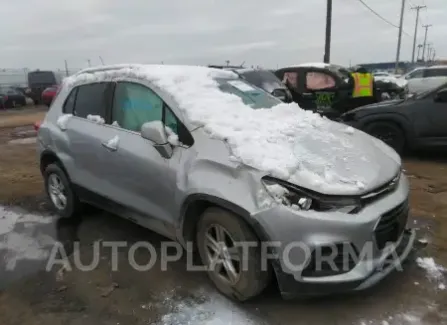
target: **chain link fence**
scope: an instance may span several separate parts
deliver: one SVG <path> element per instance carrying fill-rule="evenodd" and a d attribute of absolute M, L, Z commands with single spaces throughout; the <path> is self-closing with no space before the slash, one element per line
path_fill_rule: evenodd
<path fill-rule="evenodd" d="M 28 69 L 0 69 L 0 87 L 27 87 L 28 84 L 27 75 L 30 70 Z M 53 71 L 60 73 L 64 77 L 67 75 L 65 70 L 58 69 Z M 75 70 L 69 70 L 67 74 L 71 75 L 75 73 L 81 69 L 77 69 Z"/>

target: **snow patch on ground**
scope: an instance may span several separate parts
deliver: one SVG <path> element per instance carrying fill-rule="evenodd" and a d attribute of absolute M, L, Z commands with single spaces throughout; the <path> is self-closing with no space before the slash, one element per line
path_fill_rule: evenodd
<path fill-rule="evenodd" d="M 163 298 L 163 305 L 168 307 L 169 311 L 157 322 L 153 325 L 183 325 L 187 324 L 196 325 L 260 325 L 267 324 L 257 317 L 249 314 L 243 310 L 235 303 L 215 293 L 210 293 L 199 290 L 195 295 L 195 298 L 189 298 L 178 301 L 173 298 L 173 292 Z M 146 309 L 151 307 L 147 305 L 142 305 L 141 308 Z"/>
<path fill-rule="evenodd" d="M 440 290 L 445 290 L 445 285 L 444 281 L 445 281 L 443 273 L 447 271 L 445 268 L 435 263 L 434 259 L 430 257 L 417 257 L 416 261 L 419 267 L 425 269 L 427 278 L 431 281 L 433 281 L 437 283 L 439 291 Z"/>
<path fill-rule="evenodd" d="M 87 69 L 66 79 L 65 84 L 70 87 L 87 82 L 133 78 L 151 81 L 170 94 L 178 103 L 187 119 L 196 127 L 202 127 L 211 137 L 225 141 L 229 146 L 233 159 L 245 164 L 292 183 L 306 182 L 311 187 L 324 193 L 355 193 L 364 189 L 367 176 L 364 172 L 366 163 L 374 164 L 376 152 L 365 153 L 368 157 L 362 162 L 358 161 L 359 149 L 358 137 L 351 135 L 357 132 L 312 112 L 303 110 L 295 103 L 289 104 L 281 103 L 269 109 L 253 109 L 247 105 L 236 95 L 222 92 L 215 78 L 237 80 L 237 75 L 229 71 L 190 66 L 148 65 L 126 65 L 113 66 L 116 70 L 99 71 L 95 72 L 91 69 Z M 397 162 L 400 157 L 394 153 Z M 171 136 L 171 141 L 175 142 L 175 138 Z"/>
<path fill-rule="evenodd" d="M 101 116 L 97 115 L 93 115 L 89 114 L 88 116 L 87 114 L 87 119 L 96 123 L 100 124 L 104 124 L 105 122 L 105 121 Z"/>
<path fill-rule="evenodd" d="M 61 130 L 66 130 L 67 126 L 67 124 L 69 120 L 73 115 L 71 114 L 63 114 L 58 118 L 56 123 Z"/>
<path fill-rule="evenodd" d="M 16 145 L 17 144 L 32 144 L 36 143 L 37 139 L 36 137 L 31 137 L 27 138 L 15 139 L 8 141 L 8 144 Z"/>
<path fill-rule="evenodd" d="M 31 260 L 45 260 L 49 255 L 48 247 L 54 243 L 54 239 L 47 235 L 39 235 L 39 236 L 23 233 L 12 232 L 6 235 L 6 240 L 0 243 L 0 250 L 7 250 L 7 253 L 5 257 L 6 269 L 13 272 L 17 262 L 24 259 Z"/>
<path fill-rule="evenodd" d="M 53 222 L 53 218 L 49 216 L 43 216 L 30 213 L 18 213 L 4 207 L 0 206 L 0 250 L 6 251 L 4 261 L 6 264 L 6 269 L 12 271 L 15 267 L 17 262 L 23 259 L 42 260 L 48 257 L 48 252 L 47 248 L 54 243 L 54 239 L 47 235 L 38 233 L 34 234 L 35 228 L 29 226 L 33 224 L 48 224 Z M 15 226 L 19 224 L 24 224 L 25 229 L 18 232 L 14 231 Z"/>
<path fill-rule="evenodd" d="M 11 211 L 6 210 L 5 208 L 0 206 L 0 235 L 2 235 L 11 232 L 14 228 L 17 221 L 20 217 L 20 215 Z"/>
<path fill-rule="evenodd" d="M 359 322 L 358 324 L 361 325 L 426 325 L 422 321 L 420 317 L 415 315 L 411 313 L 403 313 L 393 316 L 388 316 L 387 319 L 381 320 L 364 320 Z"/>

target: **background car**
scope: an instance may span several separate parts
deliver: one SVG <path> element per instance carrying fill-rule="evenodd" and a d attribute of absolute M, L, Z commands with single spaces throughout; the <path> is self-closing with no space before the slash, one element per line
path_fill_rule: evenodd
<path fill-rule="evenodd" d="M 340 121 L 350 125 L 382 140 L 401 154 L 406 149 L 447 148 L 447 82 L 445 84 L 431 91 L 402 100 L 387 101 L 358 108 L 342 115 Z"/>
<path fill-rule="evenodd" d="M 51 104 L 58 91 L 59 87 L 60 86 L 54 85 L 56 86 L 49 87 L 45 89 L 42 93 L 41 98 L 43 104 L 49 107 Z"/>
<path fill-rule="evenodd" d="M 15 89 L 11 87 L 0 87 L 0 108 L 4 109 L 7 108 L 13 108 L 19 106 L 25 106 L 26 104 L 26 96 Z"/>
<path fill-rule="evenodd" d="M 434 89 L 447 82 L 447 65 L 436 65 L 438 66 L 424 67 L 416 68 L 402 77 L 404 79 L 408 81 L 408 89 L 409 93 L 420 93 Z"/>
<path fill-rule="evenodd" d="M 272 72 L 268 70 L 260 69 L 245 68 L 241 69 L 230 69 L 234 72 L 238 74 L 241 78 L 254 85 L 262 89 L 283 101 L 288 103 L 293 101 L 292 95 L 288 89 L 276 75 Z"/>

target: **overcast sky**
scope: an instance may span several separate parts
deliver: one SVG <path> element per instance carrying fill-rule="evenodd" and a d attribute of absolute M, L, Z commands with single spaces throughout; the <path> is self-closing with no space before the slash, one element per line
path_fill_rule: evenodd
<path fill-rule="evenodd" d="M 81 68 L 87 66 L 87 58 L 94 65 L 100 64 L 100 55 L 106 64 L 127 62 L 150 63 L 175 63 L 198 64 L 223 63 L 228 59 L 234 64 L 245 62 L 249 65 L 259 65 L 273 68 L 296 63 L 323 61 L 326 0 L 320 0 L 153 0 L 4 0 L 8 4 L 0 6 L 0 15 L 3 28 L 0 34 L 0 68 L 63 68 L 66 58 L 70 68 Z M 332 62 L 342 64 L 387 61 L 395 60 L 398 29 L 391 27 L 368 11 L 358 0 L 333 0 Z M 404 22 L 404 32 L 402 42 L 401 59 L 410 60 L 415 22 L 415 11 L 410 9 L 410 5 L 427 5 L 427 10 L 421 10 L 421 24 L 433 24 L 428 33 L 428 40 L 435 46 L 437 56 L 447 58 L 446 32 L 447 28 L 447 0 L 407 0 Z M 395 24 L 399 23 L 401 0 L 363 0 L 376 11 Z M 423 42 L 424 30 L 419 28 L 418 42 Z"/>

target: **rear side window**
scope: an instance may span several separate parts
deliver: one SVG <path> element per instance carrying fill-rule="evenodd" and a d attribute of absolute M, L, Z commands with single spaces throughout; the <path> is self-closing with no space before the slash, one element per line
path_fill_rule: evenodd
<path fill-rule="evenodd" d="M 73 114 L 76 97 L 76 96 L 78 89 L 79 88 L 74 88 L 76 89 L 73 89 L 65 101 L 63 108 L 63 113 L 68 114 Z"/>
<path fill-rule="evenodd" d="M 107 108 L 107 104 L 108 100 L 107 95 L 108 83 L 94 83 L 96 84 L 91 84 L 79 86 L 77 92 L 74 109 L 73 111 L 73 115 L 84 118 L 87 118 L 88 115 L 98 115 L 102 117 L 102 118 L 106 118 Z"/>
<path fill-rule="evenodd" d="M 447 76 L 447 68 L 434 68 L 430 69 L 426 69 L 424 77 L 443 77 Z"/>

